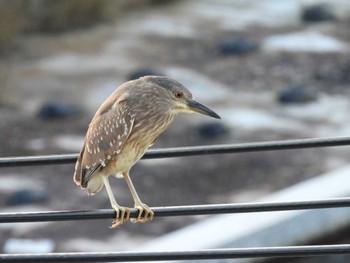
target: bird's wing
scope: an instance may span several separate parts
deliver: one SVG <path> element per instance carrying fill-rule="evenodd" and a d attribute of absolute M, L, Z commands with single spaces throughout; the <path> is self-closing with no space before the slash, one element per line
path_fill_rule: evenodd
<path fill-rule="evenodd" d="M 90 123 L 83 147 L 77 161 L 74 177 L 75 182 L 82 187 L 86 187 L 89 180 L 95 173 L 97 171 L 105 166 L 112 159 L 114 155 L 119 154 L 120 151 L 131 132 L 133 127 L 134 119 L 128 112 L 125 103 L 124 99 L 119 99 L 114 104 L 112 100 L 109 105 L 105 105 L 108 101 L 103 104 Z"/>

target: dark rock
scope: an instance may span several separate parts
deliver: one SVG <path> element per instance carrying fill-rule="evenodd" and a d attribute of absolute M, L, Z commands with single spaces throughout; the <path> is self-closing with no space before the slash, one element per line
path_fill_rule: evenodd
<path fill-rule="evenodd" d="M 70 117 L 74 117 L 79 115 L 82 113 L 80 109 L 76 106 L 68 104 L 61 102 L 47 102 L 40 108 L 38 112 L 38 116 L 39 118 L 48 120 L 51 119 L 62 119 Z"/>
<path fill-rule="evenodd" d="M 307 91 L 301 87 L 297 86 L 298 87 L 289 87 L 279 92 L 278 96 L 277 94 L 277 99 L 279 103 L 284 104 L 292 104 L 305 103 L 313 101 L 317 99 L 317 97 L 316 93 L 309 91 Z"/>
<path fill-rule="evenodd" d="M 222 55 L 237 55 L 244 54 L 257 50 L 258 46 L 258 44 L 253 38 L 247 37 L 232 37 L 227 39 L 219 46 L 219 50 Z"/>
<path fill-rule="evenodd" d="M 316 4 L 318 5 L 311 6 L 304 9 L 301 16 L 302 20 L 306 22 L 316 22 L 329 21 L 336 20 L 336 17 L 332 11 L 327 5 L 321 4 Z"/>
<path fill-rule="evenodd" d="M 30 189 L 23 189 L 15 192 L 10 195 L 7 199 L 6 204 L 10 206 L 23 205 L 25 205 L 37 203 L 45 203 L 49 201 L 49 196 L 47 192 L 46 191 Z"/>
<path fill-rule="evenodd" d="M 155 70 L 151 69 L 146 69 L 146 68 L 144 69 L 139 69 L 129 74 L 127 78 L 128 80 L 132 80 L 137 79 L 141 77 L 149 75 L 154 76 L 160 76 L 165 75 Z"/>
<path fill-rule="evenodd" d="M 220 137 L 228 133 L 228 129 L 227 128 L 224 124 L 217 122 L 211 122 L 209 123 L 201 124 L 201 125 L 197 127 L 197 135 L 202 139 L 215 139 Z"/>

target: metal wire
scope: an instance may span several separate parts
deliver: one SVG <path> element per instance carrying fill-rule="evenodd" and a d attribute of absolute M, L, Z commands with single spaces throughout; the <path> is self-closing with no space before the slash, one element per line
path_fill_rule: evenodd
<path fill-rule="evenodd" d="M 223 204 L 207 205 L 185 206 L 161 207 L 155 207 L 151 208 L 154 212 L 156 217 L 182 216 L 197 215 L 219 214 L 238 213 L 266 212 L 296 210 L 332 208 L 350 207 L 350 198 L 335 198 L 333 199 L 314 200 L 304 201 L 282 202 L 258 203 Z M 5 213 L 0 213 L 0 223 L 38 222 L 76 220 L 110 219 L 115 218 L 115 212 L 111 209 L 101 209 L 103 210 L 61 211 L 37 212 Z M 130 217 L 134 218 L 138 216 L 138 211 L 135 209 L 131 209 Z"/>
<path fill-rule="evenodd" d="M 180 260 L 232 259 L 241 258 L 286 257 L 298 257 L 331 255 L 350 254 L 350 244 L 342 245 L 302 246 L 278 247 L 266 247 L 226 249 L 212 249 L 185 251 L 139 252 L 85 253 L 58 253 L 36 254 L 0 254 L 0 262 L 113 262 L 144 261 Z M 247 152 L 281 150 L 350 145 L 350 137 L 338 137 L 334 138 L 324 138 L 262 142 L 238 144 L 205 146 L 173 148 L 150 150 L 144 155 L 143 159 L 165 158 L 213 154 L 240 153 Z M 152 207 L 156 217 L 198 215 L 237 213 L 266 212 L 311 209 L 350 207 L 350 198 L 336 198 L 331 199 L 285 202 L 228 204 L 166 207 Z M 111 219 L 115 217 L 115 211 L 111 209 L 104 210 L 31 212 L 11 213 L 0 213 L 0 223 L 40 222 L 51 221 Z M 0 167 L 9 167 L 62 164 L 74 163 L 78 154 L 63 154 L 56 155 L 13 157 L 0 158 Z M 131 209 L 131 217 L 135 218 L 139 212 L 135 209 Z"/>
<path fill-rule="evenodd" d="M 110 252 L 88 253 L 57 253 L 35 254 L 13 254 L 0 254 L 0 261 L 5 262 L 112 262 L 148 261 L 177 260 L 198 260 L 221 259 L 253 258 L 276 257 L 295 257 L 318 256 L 346 254 L 350 254 L 350 245 L 321 245 L 317 246 L 297 246 L 275 247 L 238 248 L 222 249 L 210 249 L 182 251 L 141 252 Z"/>
<path fill-rule="evenodd" d="M 345 146 L 350 145 L 350 137 L 334 137 L 332 138 L 320 138 L 306 139 L 288 140 L 265 142 L 261 142 L 237 144 L 219 145 L 206 146 L 184 147 L 160 149 L 155 149 L 147 151 L 143 158 L 144 159 L 166 158 L 179 157 L 198 155 L 221 154 L 237 153 L 263 151 L 282 150 L 309 148 L 322 147 Z M 0 167 L 9 167 L 45 165 L 66 164 L 75 162 L 77 158 L 77 154 L 62 154 L 58 155 L 31 156 L 21 157 L 8 157 L 0 158 Z"/>

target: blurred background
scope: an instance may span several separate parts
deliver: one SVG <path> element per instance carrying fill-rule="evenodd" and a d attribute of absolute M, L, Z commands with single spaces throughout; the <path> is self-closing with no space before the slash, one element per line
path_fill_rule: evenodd
<path fill-rule="evenodd" d="M 196 99 L 207 105 L 222 116 L 221 122 L 200 116 L 180 116 L 158 141 L 154 148 L 233 143 L 318 137 L 346 136 L 350 134 L 350 2 L 346 0 L 259 0 L 201 0 L 115 0 L 0 0 L 0 153 L 1 157 L 48 154 L 77 153 L 80 149 L 89 121 L 99 106 L 121 83 L 145 75 L 165 75 L 177 80 L 190 89 Z M 308 198 L 337 197 L 350 194 L 350 183 L 336 171 L 346 168 L 350 158 L 349 151 L 346 147 L 192 157 L 141 161 L 131 171 L 133 180 L 142 200 L 150 206 L 161 206 L 248 202 L 259 200 L 282 200 L 283 192 L 310 184 L 314 190 L 296 190 L 289 197 L 289 201 Z M 157 241 L 163 235 L 189 232 L 199 222 L 206 222 L 214 217 L 172 217 L 158 218 L 147 224 L 126 224 L 115 230 L 109 229 L 110 220 L 72 222 L 11 224 L 0 224 L 0 249 L 3 253 L 26 252 L 109 251 L 162 248 Z M 67 165 L 0 169 L 0 209 L 5 212 L 111 208 L 105 190 L 90 198 L 72 182 L 74 166 Z M 252 246 L 340 243 L 345 242 L 350 233 L 350 215 L 323 212 L 304 219 L 290 213 L 288 228 L 281 219 L 278 231 L 273 224 L 240 234 L 239 238 L 233 234 L 222 242 L 202 244 L 200 239 L 191 243 L 180 241 L 187 248 L 199 247 Z M 119 204 L 133 206 L 132 200 L 124 180 L 110 180 Z M 325 173 L 333 178 L 340 178 L 332 188 L 324 184 Z M 321 258 L 326 262 L 349 262 L 349 257 Z M 234 225 L 228 217 L 227 228 L 244 228 L 245 219 Z M 175 241 L 170 241 L 169 249 L 176 248 Z M 259 234 L 265 231 L 268 235 L 259 238 Z M 300 262 L 315 262 L 308 259 L 300 259 Z M 221 239 L 219 231 L 214 239 Z M 215 227 L 215 222 L 206 227 Z"/>

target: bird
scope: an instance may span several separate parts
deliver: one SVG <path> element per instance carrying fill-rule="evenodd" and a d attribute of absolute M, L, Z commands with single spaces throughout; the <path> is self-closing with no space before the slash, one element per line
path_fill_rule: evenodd
<path fill-rule="evenodd" d="M 74 182 L 82 188 L 86 188 L 89 196 L 95 194 L 105 187 L 112 207 L 115 211 L 115 216 L 111 228 L 116 228 L 130 219 L 130 208 L 119 205 L 115 198 L 109 183 L 109 176 L 125 179 L 134 201 L 134 206 L 138 211 L 137 217 L 129 220 L 132 222 L 148 222 L 153 219 L 154 213 L 149 207 L 141 201 L 130 178 L 129 172 L 133 165 L 140 160 L 148 148 L 153 145 L 162 132 L 171 124 L 177 114 L 182 113 L 198 113 L 218 119 L 222 119 L 217 113 L 193 99 L 191 92 L 176 80 L 163 76 L 145 76 L 138 79 L 129 81 L 121 85 L 105 100 L 97 111 L 89 124 L 84 142 L 76 163 L 73 178 Z"/>

